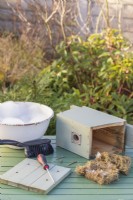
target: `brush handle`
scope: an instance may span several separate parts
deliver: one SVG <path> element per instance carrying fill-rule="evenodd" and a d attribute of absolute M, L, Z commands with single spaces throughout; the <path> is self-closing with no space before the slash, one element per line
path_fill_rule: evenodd
<path fill-rule="evenodd" d="M 38 139 L 25 142 L 22 143 L 14 140 L 8 140 L 2 139 L 4 140 L 0 140 L 0 145 L 12 145 L 20 147 L 23 147 L 37 145 L 46 144 L 50 144 L 51 140 L 49 139 Z"/>
<path fill-rule="evenodd" d="M 3 139 L 5 140 L 0 140 L 0 145 L 12 145 L 20 147 L 24 147 L 23 143 L 13 140 L 9 140 Z"/>
<path fill-rule="evenodd" d="M 49 139 L 34 139 L 36 140 L 31 140 L 23 143 L 27 146 L 36 145 L 41 145 L 42 143 L 42 145 L 46 144 L 50 144 L 51 142 L 51 140 Z"/>

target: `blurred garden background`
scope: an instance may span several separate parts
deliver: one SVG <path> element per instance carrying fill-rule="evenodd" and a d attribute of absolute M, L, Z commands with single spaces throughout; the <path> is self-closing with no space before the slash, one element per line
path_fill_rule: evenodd
<path fill-rule="evenodd" d="M 125 26 L 122 22 L 122 11 L 125 0 L 120 0 L 117 2 L 118 10 L 113 14 L 111 9 L 112 4 L 111 0 L 89 0 L 84 4 L 79 0 L 18 0 L 2 1 L 0 3 L 0 17 L 4 23 L 0 23 L 0 102 L 9 100 L 18 101 L 33 101 L 48 105 L 54 110 L 55 114 L 59 112 L 67 109 L 72 105 L 87 106 L 126 119 L 128 123 L 133 124 L 133 61 L 132 42 L 130 38 L 124 33 L 123 29 Z M 47 134 L 55 134 L 55 117 L 51 122 L 50 128 Z M 97 15 L 95 17 L 92 11 L 96 6 Z"/>

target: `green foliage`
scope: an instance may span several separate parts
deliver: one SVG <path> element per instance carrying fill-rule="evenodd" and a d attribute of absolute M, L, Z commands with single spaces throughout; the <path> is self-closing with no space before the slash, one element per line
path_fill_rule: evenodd
<path fill-rule="evenodd" d="M 65 95 L 63 94 L 68 93 L 71 97 L 78 94 L 79 101 L 78 104 L 89 106 L 99 110 L 101 110 L 126 119 L 129 123 L 133 123 L 133 60 L 133 56 L 132 52 L 129 52 L 130 45 L 118 31 L 109 29 L 99 34 L 94 34 L 89 37 L 86 42 L 79 37 L 75 36 L 70 37 L 66 42 L 61 43 L 57 46 L 58 58 L 52 64 L 49 68 L 51 81 L 49 83 L 50 88 L 60 96 Z M 46 74 L 47 74 L 44 69 L 44 78 Z"/>
<path fill-rule="evenodd" d="M 92 35 L 85 41 L 76 36 L 72 36 L 65 41 L 61 42 L 57 47 L 57 59 L 54 60 L 52 64 L 44 68 L 39 74 L 26 76 L 22 78 L 12 88 L 8 87 L 5 93 L 6 94 L 0 93 L 0 97 L 1 101 L 9 100 L 26 101 L 33 101 L 45 104 L 51 107 L 55 112 L 55 114 L 61 111 L 68 109 L 73 104 L 81 106 L 85 105 L 108 113 L 126 119 L 128 123 L 133 124 L 133 54 L 129 51 L 130 45 L 122 36 L 120 33 L 115 30 L 109 29 L 101 33 Z M 51 122 L 47 134 L 55 134 L 55 117 Z"/>
<path fill-rule="evenodd" d="M 82 92 L 84 91 L 83 84 L 88 85 L 95 88 L 98 87 L 102 88 L 103 91 L 108 93 L 116 90 L 120 93 L 125 92 L 125 90 L 129 89 L 129 93 L 131 93 L 133 89 L 132 83 L 133 79 L 132 75 L 133 73 L 133 55 L 124 51 L 129 47 L 127 43 L 122 36 L 113 30 L 108 30 L 100 34 L 94 34 L 89 37 L 87 41 L 83 41 L 78 37 L 71 37 L 67 42 L 63 42 L 58 46 L 57 50 L 60 58 L 54 62 L 52 66 L 56 70 L 55 72 L 59 78 L 54 80 L 54 84 L 61 85 L 56 82 L 64 82 L 69 84 L 67 86 L 69 90 L 72 87 L 78 88 Z"/>

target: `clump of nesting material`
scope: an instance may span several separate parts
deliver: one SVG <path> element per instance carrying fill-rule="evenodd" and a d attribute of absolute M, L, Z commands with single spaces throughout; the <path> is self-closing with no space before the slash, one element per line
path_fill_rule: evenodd
<path fill-rule="evenodd" d="M 98 162 L 104 161 L 106 163 L 110 163 L 114 164 L 119 171 L 119 172 L 123 174 L 128 175 L 131 165 L 131 158 L 127 156 L 124 156 L 115 154 L 111 154 L 107 152 L 104 152 L 100 154 L 99 152 L 96 157 L 97 162 L 100 161 Z"/>
<path fill-rule="evenodd" d="M 118 179 L 118 169 L 115 167 L 116 166 L 110 163 L 107 164 L 103 161 L 99 161 L 93 160 L 88 162 L 83 166 L 77 166 L 75 171 L 77 171 L 75 172 L 81 175 L 83 175 L 88 179 L 92 180 L 100 184 L 108 184 Z"/>
<path fill-rule="evenodd" d="M 127 156 L 125 156 L 114 154 L 109 154 L 108 152 L 104 152 L 102 153 L 98 153 L 95 159 L 95 160 L 88 161 L 85 165 L 81 166 L 77 166 L 75 170 L 76 172 L 77 173 L 84 176 L 89 179 L 94 181 L 100 184 L 108 184 L 118 179 L 119 177 L 119 172 L 124 174 L 127 175 L 128 175 L 130 167 L 131 167 L 131 158 Z"/>

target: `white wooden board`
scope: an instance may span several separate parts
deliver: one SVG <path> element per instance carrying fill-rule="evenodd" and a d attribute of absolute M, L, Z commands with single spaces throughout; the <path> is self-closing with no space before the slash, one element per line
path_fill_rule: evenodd
<path fill-rule="evenodd" d="M 126 145 L 127 146 L 128 146 L 132 148 L 133 148 L 133 125 L 129 124 L 126 124 L 126 143 L 125 141 Z"/>
<path fill-rule="evenodd" d="M 54 183 L 49 175 L 38 162 L 38 161 L 32 159 L 26 158 L 21 162 L 11 169 L 4 174 L 0 176 L 0 181 L 1 183 L 10 185 L 24 189 L 31 191 L 33 191 L 47 194 L 51 189 L 52 189 L 59 183 L 67 176 L 70 174 L 71 170 L 72 169 L 68 168 L 51 164 L 48 166 L 50 166 L 49 170 L 55 182 L 56 183 Z"/>

